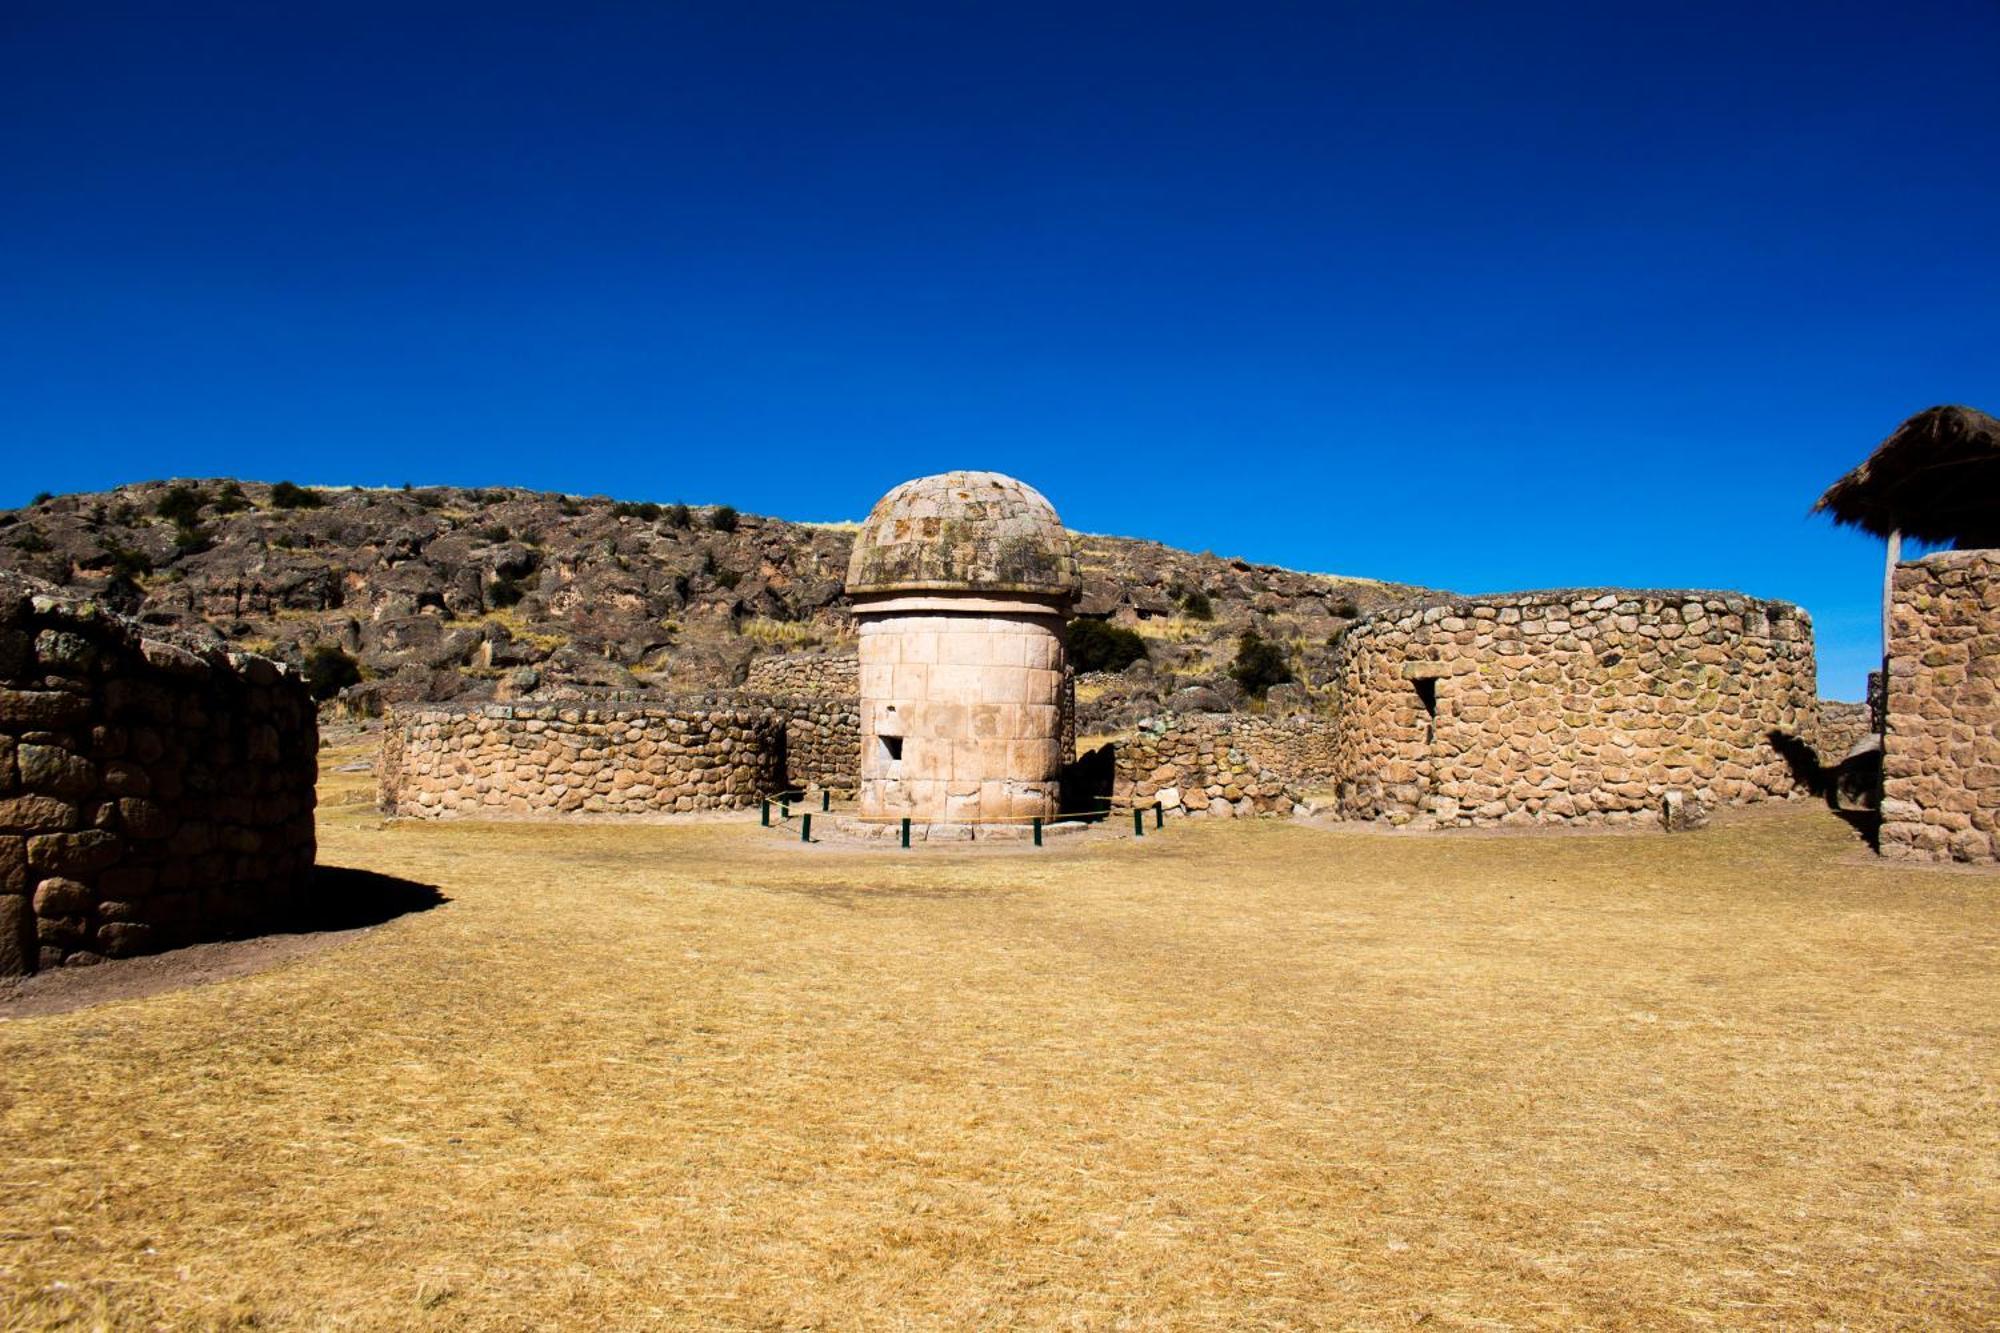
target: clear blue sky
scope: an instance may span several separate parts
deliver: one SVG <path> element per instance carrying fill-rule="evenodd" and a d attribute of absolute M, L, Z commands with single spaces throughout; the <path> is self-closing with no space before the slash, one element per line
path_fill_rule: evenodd
<path fill-rule="evenodd" d="M 1803 602 L 1817 617 L 1826 692 L 1855 698 L 1876 648 L 1880 544 L 1804 516 L 1811 499 L 1910 412 L 1941 401 L 2000 406 L 2000 9 L 1989 1 L 1770 5 L 1118 4 L 138 4 L 11 0 L 0 11 L 0 503 L 155 476 L 228 474 L 318 482 L 499 484 L 708 503 L 797 518 L 853 517 L 904 476 L 962 465 L 1012 471 L 1044 489 L 1072 525 L 1289 565 L 1470 590 L 1589 584 L 1729 587 Z"/>

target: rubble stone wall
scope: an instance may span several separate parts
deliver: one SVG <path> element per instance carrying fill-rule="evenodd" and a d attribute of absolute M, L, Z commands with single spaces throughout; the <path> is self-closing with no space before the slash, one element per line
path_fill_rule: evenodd
<path fill-rule="evenodd" d="M 1271 768 L 1258 761 L 1243 736 L 1246 718 L 1223 714 L 1172 714 L 1143 721 L 1132 737 L 1117 744 L 1112 802 L 1117 807 L 1163 805 L 1168 811 L 1213 817 L 1245 817 L 1258 814 L 1287 814 L 1294 808 L 1296 775 Z"/>
<path fill-rule="evenodd" d="M 1897 566 L 1893 585 L 1880 849 L 1885 856 L 1909 859 L 1990 862 L 2000 858 L 2000 551 L 1969 550 L 1943 552 Z"/>
<path fill-rule="evenodd" d="M 1594 590 L 1532 593 L 1445 602 L 1383 612 L 1356 623 L 1334 658 L 1341 697 L 1338 726 L 1339 809 L 1347 817 L 1405 823 L 1421 815 L 1447 825 L 1656 819 L 1668 790 L 1713 806 L 1791 796 L 1797 783 L 1771 732 L 1811 742 L 1817 723 L 1813 636 L 1809 616 L 1798 607 L 1725 593 Z"/>
<path fill-rule="evenodd" d="M 1829 768 L 1836 766 L 1862 738 L 1874 731 L 1874 714 L 1868 703 L 1819 700 L 1816 712 L 1816 727 L 1810 739 L 1820 763 Z"/>
<path fill-rule="evenodd" d="M 789 654 L 752 659 L 744 688 L 747 693 L 774 695 L 821 695 L 852 698 L 858 695 L 859 661 L 857 654 L 826 655 Z"/>
<path fill-rule="evenodd" d="M 774 697 L 761 701 L 779 715 L 783 723 L 784 751 L 783 771 L 788 785 L 803 788 L 827 788 L 841 794 L 856 792 L 860 782 L 861 729 L 858 698 L 852 695 L 808 694 Z"/>
<path fill-rule="evenodd" d="M 589 703 L 449 705 L 393 711 L 385 728 L 380 798 L 384 812 L 402 817 L 439 818 L 474 815 L 650 814 L 744 807 L 782 786 L 783 719 L 769 707 L 690 700 L 668 707 Z"/>
<path fill-rule="evenodd" d="M 284 917 L 306 893 L 315 858 L 314 808 L 318 739 L 314 702 L 299 675 L 262 657 L 197 650 L 147 635 L 139 624 L 6 578 L 0 581 L 0 974 L 19 974 L 61 964 L 79 965 L 243 933 Z"/>
<path fill-rule="evenodd" d="M 719 695 L 683 697 L 661 705 L 583 700 L 537 703 L 438 705 L 393 710 L 385 727 L 380 802 L 388 814 L 418 818 L 592 814 L 662 814 L 745 807 L 786 786 L 822 786 L 849 792 L 856 786 L 860 741 L 857 701 L 820 696 Z"/>
<path fill-rule="evenodd" d="M 1253 762 L 1282 776 L 1291 787 L 1302 788 L 1334 782 L 1340 776 L 1337 720 L 1331 717 L 1310 715 L 1278 716 L 1224 715 L 1234 742 Z"/>

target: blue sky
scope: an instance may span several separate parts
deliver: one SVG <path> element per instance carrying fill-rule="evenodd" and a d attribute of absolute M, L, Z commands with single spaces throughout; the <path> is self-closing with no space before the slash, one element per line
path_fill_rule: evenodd
<path fill-rule="evenodd" d="M 1983 2 L 1762 5 L 1124 4 L 142 4 L 17 0 L 0 7 L 0 502 L 175 474 L 326 482 L 499 484 L 703 503 L 799 518 L 856 517 L 894 481 L 947 467 L 997 467 L 1042 487 L 1073 526 L 1301 567 L 1473 590 L 1600 584 L 1726 587 L 1803 602 L 1818 621 L 1825 692 L 1854 698 L 1877 650 L 1880 544 L 1804 515 L 1813 497 L 1906 416 L 1939 401 L 2000 405 L 2000 5 Z"/>

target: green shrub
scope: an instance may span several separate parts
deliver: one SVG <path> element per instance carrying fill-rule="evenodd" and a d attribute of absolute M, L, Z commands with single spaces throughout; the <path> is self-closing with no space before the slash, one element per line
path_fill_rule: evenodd
<path fill-rule="evenodd" d="M 1191 619 L 1199 621 L 1212 621 L 1214 617 L 1213 607 L 1210 599 L 1202 590 L 1196 589 L 1187 592 L 1181 599 L 1182 612 Z"/>
<path fill-rule="evenodd" d="M 717 532 L 732 533 L 737 530 L 739 522 L 738 512 L 732 506 L 725 505 L 717 507 L 710 512 L 708 520 L 710 528 Z"/>
<path fill-rule="evenodd" d="M 663 514 L 667 528 L 683 530 L 690 529 L 693 525 L 692 510 L 684 503 L 676 502 L 665 507 Z"/>
<path fill-rule="evenodd" d="M 304 677 L 314 699 L 323 701 L 362 679 L 357 661 L 337 645 L 322 643 L 312 648 L 306 655 L 303 671 Z"/>
<path fill-rule="evenodd" d="M 116 542 L 104 542 L 103 549 L 109 560 L 109 565 L 115 576 L 136 579 L 152 573 L 154 569 L 153 561 L 145 552 L 124 546 Z"/>
<path fill-rule="evenodd" d="M 37 529 L 30 527 L 15 538 L 12 544 L 15 549 L 30 554 L 39 554 L 51 551 L 53 546 L 49 539 Z"/>
<path fill-rule="evenodd" d="M 168 489 L 155 505 L 155 514 L 178 525 L 191 525 L 197 522 L 201 512 L 208 502 L 208 496 L 198 488 L 177 484 Z"/>
<path fill-rule="evenodd" d="M 718 586 L 726 590 L 734 590 L 740 583 L 743 576 L 739 571 L 728 569 L 721 569 L 715 573 L 714 578 Z"/>
<path fill-rule="evenodd" d="M 1070 622 L 1068 629 L 1068 660 L 1078 672 L 1103 671 L 1120 671 L 1149 655 L 1145 640 L 1132 630 L 1095 619 L 1078 619 Z"/>
<path fill-rule="evenodd" d="M 1283 648 L 1263 638 L 1252 628 L 1239 637 L 1236 656 L 1228 672 L 1252 697 L 1262 698 L 1272 686 L 1293 681 L 1295 677 Z"/>
<path fill-rule="evenodd" d="M 234 481 L 228 481 L 222 485 L 212 506 L 219 515 L 228 515 L 244 511 L 253 507 L 251 502 L 244 492 L 240 484 Z"/>
<path fill-rule="evenodd" d="M 31 506 L 38 507 L 51 501 L 54 497 L 52 493 L 45 491 L 37 493 L 31 502 Z"/>
<path fill-rule="evenodd" d="M 513 535 L 504 524 L 495 524 L 479 529 L 478 536 L 483 540 L 491 544 L 500 544 L 510 541 Z"/>
<path fill-rule="evenodd" d="M 612 507 L 611 513 L 615 517 L 623 518 L 628 517 L 650 522 L 658 519 L 662 512 L 661 506 L 652 502 L 616 502 Z"/>
<path fill-rule="evenodd" d="M 206 552 L 214 547 L 213 533 L 196 523 L 186 522 L 177 524 L 174 539 L 177 555 L 189 556 Z"/>
<path fill-rule="evenodd" d="M 487 592 L 487 600 L 490 606 L 496 609 L 503 609 L 511 607 L 519 603 L 526 593 L 515 576 L 503 572 L 496 575 L 493 583 Z"/>
<path fill-rule="evenodd" d="M 278 482 L 271 488 L 271 503 L 278 509 L 315 509 L 323 507 L 325 499 L 317 490 L 298 486 L 287 480 Z"/>

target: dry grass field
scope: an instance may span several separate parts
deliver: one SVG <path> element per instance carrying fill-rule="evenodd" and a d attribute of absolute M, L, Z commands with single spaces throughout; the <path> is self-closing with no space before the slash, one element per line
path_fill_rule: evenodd
<path fill-rule="evenodd" d="M 1746 817 L 1693 836 L 1389 836 L 1260 823 L 1170 825 L 1165 835 L 1014 853 L 802 849 L 745 821 L 638 827 L 377 826 L 354 776 L 329 782 L 321 859 L 436 885 L 449 902 L 228 980 L 0 1025 L 0 1324 L 79 1327 L 1404 1328 L 1994 1327 L 2000 1320 L 2000 878 L 1875 865 L 1826 812 L 1802 807 Z"/>

